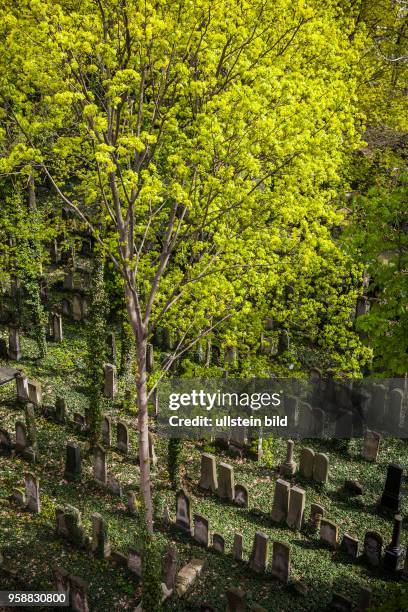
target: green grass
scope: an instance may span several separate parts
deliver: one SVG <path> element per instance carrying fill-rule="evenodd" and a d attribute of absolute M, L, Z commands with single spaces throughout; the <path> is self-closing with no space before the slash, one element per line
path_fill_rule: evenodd
<path fill-rule="evenodd" d="M 257 603 L 272 611 L 325 610 L 334 590 L 356 600 L 360 585 L 371 586 L 377 604 L 387 600 L 387 589 L 394 583 L 384 573 L 348 559 L 321 546 L 317 537 L 275 526 L 269 521 L 276 471 L 253 461 L 234 458 L 217 451 L 217 461 L 227 461 L 234 466 L 236 482 L 246 484 L 250 492 L 250 509 L 244 509 L 219 501 L 216 496 L 204 494 L 197 489 L 201 448 L 199 444 L 186 443 L 186 484 L 193 496 L 193 511 L 209 517 L 211 531 L 224 534 L 227 553 L 221 555 L 195 545 L 192 539 L 161 523 L 157 524 L 160 542 L 176 544 L 182 564 L 194 557 L 207 558 L 207 568 L 183 600 L 172 599 L 166 603 L 166 610 L 198 609 L 201 602 L 209 602 L 218 610 L 225 610 L 225 590 L 230 586 L 239 586 L 248 593 L 248 603 Z M 23 473 L 31 467 L 19 458 L 0 458 L 0 549 L 4 551 L 7 563 L 17 570 L 21 586 L 32 589 L 49 589 L 52 584 L 52 564 L 56 563 L 90 583 L 89 598 L 91 608 L 100 611 L 131 609 L 140 594 L 140 584 L 127 570 L 116 568 L 112 562 L 96 560 L 87 552 L 75 550 L 54 535 L 55 506 L 70 503 L 80 509 L 85 530 L 90 534 L 92 512 L 100 512 L 108 524 L 112 547 L 123 552 L 138 543 L 140 519 L 125 514 L 126 497 L 119 499 L 98 488 L 92 481 L 91 458 L 86 455 L 86 438 L 77 435 L 69 424 L 61 427 L 46 420 L 37 412 L 40 458 L 34 470 L 40 478 L 42 512 L 38 517 L 18 510 L 7 498 L 23 481 Z M 387 545 L 391 538 L 392 518 L 378 514 L 375 507 L 384 485 L 387 464 L 392 460 L 407 465 L 408 445 L 403 440 L 382 440 L 378 463 L 370 464 L 360 458 L 361 440 L 352 440 L 348 455 L 334 451 L 332 443 L 314 440 L 306 442 L 315 450 L 326 452 L 330 458 L 330 481 L 324 488 L 295 478 L 306 490 L 306 518 L 310 517 L 310 503 L 317 502 L 324 506 L 326 517 L 339 524 L 341 537 L 345 532 L 360 539 L 360 548 L 367 529 L 380 531 Z M 44 404 L 54 403 L 56 395 L 65 396 L 71 416 L 76 411 L 84 413 L 86 402 L 85 342 L 82 325 L 64 323 L 65 341 L 60 345 L 49 343 L 49 355 L 41 362 L 37 362 L 35 342 L 25 337 L 22 342 L 23 359 L 20 365 L 30 378 L 42 381 Z M 291 548 L 291 581 L 302 580 L 309 588 L 306 598 L 296 594 L 291 586 L 283 586 L 267 576 L 261 577 L 250 572 L 246 564 L 233 561 L 230 552 L 235 531 L 243 534 L 245 560 L 249 555 L 256 530 L 266 532 L 271 539 L 288 543 Z M 106 401 L 106 411 L 114 418 L 123 418 L 131 428 L 131 454 L 126 458 L 112 450 L 109 454 L 109 472 L 117 475 L 125 488 L 138 488 L 136 420 L 135 413 L 121 411 L 124 388 L 122 381 L 116 403 Z M 83 482 L 66 484 L 63 480 L 65 445 L 68 440 L 77 440 L 84 449 Z M 169 485 L 166 467 L 166 440 L 157 440 L 157 450 L 159 458 L 153 481 L 162 505 L 169 504 L 174 519 L 175 496 Z M 14 434 L 14 422 L 23 416 L 23 409 L 14 403 L 15 390 L 13 384 L 0 387 L 0 424 Z M 364 485 L 364 496 L 346 499 L 336 491 L 347 477 L 358 480 Z M 276 439 L 273 446 L 275 465 L 285 457 L 285 440 Z M 15 586 L 2 578 L 1 588 L 6 589 Z M 294 446 L 297 461 L 303 442 Z M 404 498 L 401 513 L 406 515 L 408 504 Z M 403 544 L 407 544 L 407 533 L 404 525 Z"/>

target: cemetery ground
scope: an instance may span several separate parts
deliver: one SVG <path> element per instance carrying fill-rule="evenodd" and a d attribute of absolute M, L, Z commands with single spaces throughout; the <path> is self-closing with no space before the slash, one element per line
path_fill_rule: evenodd
<path fill-rule="evenodd" d="M 268 611 L 325 610 L 335 591 L 357 601 L 360 586 L 371 587 L 376 606 L 385 601 L 389 592 L 397 583 L 380 568 L 374 568 L 323 546 L 318 535 L 307 531 L 311 502 L 324 506 L 325 517 L 338 524 L 341 538 L 345 532 L 359 539 L 361 552 L 365 531 L 374 530 L 382 534 L 385 546 L 392 538 L 392 516 L 379 513 L 375 508 L 384 486 L 387 465 L 391 462 L 408 464 L 408 444 L 402 440 L 382 439 L 377 463 L 369 463 L 361 458 L 361 440 L 353 440 L 347 451 L 333 449 L 333 443 L 317 440 L 295 442 L 295 461 L 299 462 L 300 449 L 305 445 L 330 456 L 329 483 L 324 485 L 302 480 L 298 474 L 287 479 L 306 490 L 305 526 L 300 533 L 272 523 L 270 516 L 278 465 L 285 459 L 286 440 L 276 439 L 273 443 L 273 466 L 249 459 L 236 458 L 209 445 L 186 443 L 185 454 L 186 489 L 192 494 L 192 511 L 208 518 L 211 533 L 220 533 L 225 539 L 224 554 L 200 546 L 188 535 L 175 528 L 175 492 L 170 487 L 166 461 L 167 441 L 156 439 L 157 466 L 152 470 L 157 516 L 156 527 L 163 545 L 174 543 L 179 553 L 179 568 L 193 558 L 206 559 L 206 568 L 182 598 L 171 597 L 164 605 L 165 610 L 198 610 L 204 600 L 218 610 L 226 609 L 226 588 L 238 586 L 246 592 L 248 603 L 261 605 Z M 0 364 L 22 368 L 26 376 L 42 383 L 43 405 L 54 404 L 57 396 L 66 398 L 69 420 L 64 426 L 43 417 L 41 409 L 36 408 L 39 455 L 35 466 L 18 456 L 0 458 L 0 548 L 9 567 L 16 570 L 18 583 L 32 590 L 52 590 L 53 580 L 52 567 L 55 563 L 89 583 L 88 599 L 91 611 L 133 609 L 140 595 L 140 585 L 136 576 L 110 559 L 97 559 L 88 551 L 74 548 L 55 534 L 55 511 L 58 506 L 72 505 L 79 509 L 86 534 L 91 534 L 91 515 L 98 511 L 106 521 L 112 550 L 127 553 L 129 548 L 137 547 L 140 525 L 137 514 L 132 516 L 126 510 L 126 489 L 137 490 L 138 477 L 136 421 L 136 413 L 123 407 L 123 381 L 119 383 L 119 392 L 114 401 L 106 400 L 106 413 L 110 415 L 114 426 L 119 418 L 127 423 L 130 431 L 130 450 L 127 456 L 114 451 L 115 426 L 108 456 L 108 471 L 118 478 L 123 488 L 123 496 L 119 497 L 98 486 L 92 477 L 92 457 L 86 454 L 86 437 L 73 429 L 72 418 L 74 412 L 84 413 L 87 400 L 85 394 L 85 338 L 82 324 L 64 322 L 64 341 L 60 344 L 49 344 L 48 357 L 37 362 L 34 342 L 26 337 L 22 338 L 22 360 L 17 364 L 5 361 Z M 249 491 L 249 508 L 240 508 L 198 488 L 200 473 L 200 456 L 203 451 L 215 453 L 218 464 L 223 461 L 234 466 L 235 483 L 245 484 Z M 291 565 L 289 585 L 282 584 L 267 574 L 261 576 L 252 572 L 247 563 L 256 531 L 266 532 L 271 542 L 280 541 L 290 545 Z M 9 497 L 22 483 L 26 471 L 33 471 L 40 478 L 41 513 L 34 514 L 20 510 Z M 0 388 L 0 426 L 14 434 L 15 421 L 24 419 L 23 406 L 16 404 L 14 382 Z M 76 441 L 83 450 L 82 478 L 78 483 L 63 480 L 67 441 Z M 363 496 L 350 497 L 337 491 L 346 479 L 357 480 L 363 487 Z M 244 561 L 235 561 L 231 555 L 233 537 L 236 532 L 243 534 Z M 3 590 L 16 588 L 12 578 L 2 573 L 0 586 Z M 170 525 L 161 515 L 166 504 L 170 510 Z M 401 514 L 406 516 L 408 509 L 407 498 L 403 495 Z M 408 545 L 407 528 L 403 525 L 402 546 Z M 307 588 L 302 594 L 300 584 Z"/>

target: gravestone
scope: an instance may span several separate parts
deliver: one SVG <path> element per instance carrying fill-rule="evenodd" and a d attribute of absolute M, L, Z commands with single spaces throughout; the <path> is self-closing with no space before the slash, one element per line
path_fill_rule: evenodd
<path fill-rule="evenodd" d="M 330 520 L 325 519 L 321 519 L 320 530 L 320 537 L 321 541 L 331 548 L 336 549 L 338 545 L 338 526 Z"/>
<path fill-rule="evenodd" d="M 312 433 L 314 437 L 321 438 L 324 433 L 325 423 L 324 425 L 325 417 L 325 413 L 321 408 L 317 407 L 312 407 Z"/>
<path fill-rule="evenodd" d="M 111 443 L 111 421 L 110 417 L 106 416 L 102 419 L 101 429 L 102 441 L 105 447 L 110 447 Z"/>
<path fill-rule="evenodd" d="M 221 534 L 217 533 L 214 533 L 212 539 L 212 546 L 214 550 L 220 553 L 224 553 L 225 547 L 225 542 L 224 538 Z"/>
<path fill-rule="evenodd" d="M 129 448 L 129 435 L 127 425 L 122 421 L 118 421 L 117 426 L 117 450 L 125 454 L 128 454 Z"/>
<path fill-rule="evenodd" d="M 297 486 L 295 486 L 290 489 L 289 506 L 286 522 L 289 528 L 299 531 L 302 527 L 303 521 L 306 494 L 304 490 Z"/>
<path fill-rule="evenodd" d="M 275 541 L 273 542 L 272 561 L 272 565 L 271 572 L 274 577 L 285 584 L 287 584 L 289 580 L 290 564 L 290 549 L 288 545 L 280 542 Z"/>
<path fill-rule="evenodd" d="M 21 357 L 22 357 L 20 347 L 20 336 L 18 327 L 14 326 L 10 326 L 9 329 L 9 351 L 8 349 L 9 359 L 16 361 L 20 361 Z"/>
<path fill-rule="evenodd" d="M 367 531 L 364 540 L 363 555 L 365 559 L 370 565 L 375 566 L 380 566 L 381 561 L 383 542 L 382 538 L 380 534 L 374 531 Z"/>
<path fill-rule="evenodd" d="M 35 475 L 31 473 L 27 473 L 24 475 L 25 487 L 26 503 L 26 507 L 30 512 L 35 513 L 40 513 L 41 509 L 40 498 L 39 485 L 39 481 Z"/>
<path fill-rule="evenodd" d="M 42 397 L 41 386 L 39 383 L 32 381 L 28 381 L 28 398 L 30 402 L 37 406 L 41 406 L 42 402 Z"/>
<path fill-rule="evenodd" d="M 19 371 L 15 376 L 16 383 L 17 401 L 23 403 L 28 401 L 28 378 Z"/>
<path fill-rule="evenodd" d="M 401 487 L 403 475 L 403 467 L 399 464 L 393 463 L 388 465 L 387 471 L 387 475 L 383 493 L 380 501 L 380 505 L 397 513 L 400 509 L 401 495 Z"/>
<path fill-rule="evenodd" d="M 62 317 L 60 314 L 54 313 L 52 316 L 52 337 L 55 342 L 60 343 L 64 340 L 62 322 Z"/>
<path fill-rule="evenodd" d="M 204 569 L 206 561 L 194 558 L 181 569 L 178 573 L 176 579 L 175 587 L 175 591 L 178 597 L 181 597 L 194 582 Z"/>
<path fill-rule="evenodd" d="M 233 544 L 232 555 L 235 560 L 242 560 L 243 558 L 243 537 L 241 533 L 235 533 L 234 536 Z"/>
<path fill-rule="evenodd" d="M 290 476 L 295 474 L 297 466 L 293 459 L 294 451 L 294 442 L 291 440 L 287 440 L 287 446 L 285 462 L 280 466 L 280 473 L 285 476 Z"/>
<path fill-rule="evenodd" d="M 12 445 L 11 438 L 6 429 L 0 428 L 0 456 L 9 456 L 11 453 L 12 449 Z"/>
<path fill-rule="evenodd" d="M 398 514 L 394 518 L 393 532 L 391 541 L 385 550 L 383 563 L 385 568 L 393 572 L 398 571 L 400 568 L 404 552 L 403 548 L 400 546 L 400 542 L 402 526 L 403 521 L 402 516 Z"/>
<path fill-rule="evenodd" d="M 64 594 L 66 597 L 66 601 L 69 602 L 70 596 L 70 577 L 69 573 L 65 569 L 55 565 L 52 568 L 54 579 L 54 583 L 56 591 L 60 594 Z"/>
<path fill-rule="evenodd" d="M 132 490 L 128 490 L 127 493 L 127 509 L 128 513 L 132 515 L 136 515 L 137 513 L 137 497 L 136 492 Z"/>
<path fill-rule="evenodd" d="M 357 558 L 358 552 L 359 540 L 350 536 L 349 534 L 345 533 L 342 540 L 340 547 L 341 551 L 355 559 Z"/>
<path fill-rule="evenodd" d="M 74 276 L 73 272 L 68 272 L 64 274 L 63 283 L 63 289 L 72 290 L 74 289 Z"/>
<path fill-rule="evenodd" d="M 117 392 L 116 371 L 116 367 L 111 364 L 104 364 L 104 375 L 105 379 L 104 390 L 105 396 L 113 400 Z"/>
<path fill-rule="evenodd" d="M 115 335 L 113 332 L 109 332 L 107 336 L 107 357 L 110 363 L 115 364 L 116 362 L 116 340 Z"/>
<path fill-rule="evenodd" d="M 291 396 L 284 396 L 284 411 L 287 416 L 288 420 L 288 427 L 291 429 L 295 429 L 297 426 L 299 413 L 298 398 Z"/>
<path fill-rule="evenodd" d="M 84 416 L 82 414 L 75 412 L 73 415 L 73 421 L 75 430 L 79 432 L 82 432 L 86 430 L 86 420 Z"/>
<path fill-rule="evenodd" d="M 177 571 L 178 556 L 177 549 L 171 546 L 167 548 L 167 549 L 163 557 L 163 581 L 167 589 L 172 590 L 174 589 Z"/>
<path fill-rule="evenodd" d="M 27 434 L 27 429 L 25 423 L 21 421 L 16 421 L 15 426 L 15 434 L 16 438 L 15 449 L 17 453 L 21 453 L 25 450 L 28 445 Z"/>
<path fill-rule="evenodd" d="M 234 483 L 234 471 L 232 466 L 228 464 L 224 463 L 219 463 L 219 476 L 217 494 L 222 499 L 226 499 L 232 501 L 234 500 L 234 492 L 235 488 Z"/>
<path fill-rule="evenodd" d="M 78 577 L 71 575 L 70 578 L 71 604 L 72 612 L 89 612 L 89 610 L 87 598 L 88 584 L 84 581 Z"/>
<path fill-rule="evenodd" d="M 312 503 L 311 506 L 311 518 L 316 515 L 319 514 L 322 516 L 320 517 L 324 517 L 324 513 L 325 514 L 323 506 L 320 506 L 322 505 L 316 503 Z"/>
<path fill-rule="evenodd" d="M 199 484 L 200 488 L 214 492 L 218 489 L 218 484 L 216 462 L 215 456 L 204 452 L 201 456 L 201 467 L 200 482 Z"/>
<path fill-rule="evenodd" d="M 64 474 L 64 478 L 69 481 L 78 480 L 81 476 L 81 450 L 78 444 L 73 442 L 69 442 L 66 447 L 66 462 Z"/>
<path fill-rule="evenodd" d="M 72 315 L 72 309 L 71 302 L 67 299 L 63 299 L 61 303 L 62 314 L 67 317 L 71 317 Z"/>
<path fill-rule="evenodd" d="M 60 424 L 64 424 L 66 422 L 67 414 L 66 403 L 65 399 L 61 397 L 57 397 L 56 399 L 55 410 L 55 416 L 56 422 Z"/>
<path fill-rule="evenodd" d="M 83 315 L 82 300 L 80 295 L 75 294 L 72 299 L 72 314 L 74 321 L 79 321 L 82 319 Z"/>
<path fill-rule="evenodd" d="M 322 453 L 316 453 L 313 466 L 313 479 L 317 482 L 324 483 L 328 483 L 329 464 L 329 460 L 328 456 Z"/>
<path fill-rule="evenodd" d="M 106 453 L 100 445 L 96 445 L 94 449 L 93 468 L 93 474 L 96 481 L 100 483 L 105 485 L 107 482 L 107 476 Z"/>
<path fill-rule="evenodd" d="M 140 579 L 142 576 L 142 558 L 140 552 L 136 549 L 132 548 L 129 550 L 128 561 L 128 566 L 129 570 L 136 574 Z"/>
<path fill-rule="evenodd" d="M 381 437 L 379 433 L 369 430 L 367 430 L 364 436 L 363 444 L 362 455 L 365 460 L 375 462 L 377 459 Z"/>
<path fill-rule="evenodd" d="M 103 518 L 99 513 L 93 513 L 92 516 L 92 551 L 94 555 L 100 558 L 109 558 L 111 551 L 107 527 Z"/>
<path fill-rule="evenodd" d="M 56 531 L 57 535 L 64 537 L 75 547 L 82 548 L 86 546 L 88 542 L 88 538 L 85 534 L 84 528 L 81 522 L 81 514 L 79 510 L 73 506 L 67 505 L 64 509 L 60 508 L 56 508 Z"/>
<path fill-rule="evenodd" d="M 403 413 L 403 390 L 396 388 L 390 392 L 389 397 L 389 404 L 387 414 L 386 427 L 387 425 L 387 431 L 394 435 L 398 436 L 400 432 L 401 422 L 402 417 Z"/>
<path fill-rule="evenodd" d="M 209 542 L 209 522 L 207 518 L 198 514 L 194 514 L 194 539 L 200 544 L 208 548 Z"/>
<path fill-rule="evenodd" d="M 238 484 L 236 485 L 235 486 L 235 495 L 234 502 L 239 506 L 248 508 L 249 504 L 249 496 L 248 489 L 244 485 Z"/>
<path fill-rule="evenodd" d="M 300 458 L 299 471 L 302 477 L 307 479 L 311 479 L 313 475 L 313 470 L 315 455 L 314 451 L 311 448 L 305 447 L 301 449 Z"/>
<path fill-rule="evenodd" d="M 107 481 L 106 485 L 108 489 L 112 494 L 117 496 L 122 497 L 123 491 L 122 492 L 122 487 L 118 478 L 110 474 L 110 475 L 107 476 Z"/>
<path fill-rule="evenodd" d="M 280 523 L 287 520 L 288 512 L 289 508 L 290 492 L 290 483 L 287 482 L 281 479 L 278 479 L 275 484 L 275 489 L 273 501 L 273 505 L 271 514 L 271 518 L 273 522 Z"/>
<path fill-rule="evenodd" d="M 384 423 L 385 417 L 387 388 L 382 384 L 372 384 L 372 395 L 370 409 L 368 417 L 368 423 L 373 425 L 377 427 L 382 427 Z"/>
<path fill-rule="evenodd" d="M 235 587 L 230 587 L 232 588 L 227 589 L 226 593 L 227 603 L 227 612 L 247 612 L 246 596 L 245 592 L 240 589 Z"/>
<path fill-rule="evenodd" d="M 249 561 L 249 567 L 254 571 L 258 573 L 262 573 L 266 571 L 268 560 L 268 554 L 269 538 L 265 533 L 261 532 L 256 532 L 254 538 L 253 545 Z"/>
<path fill-rule="evenodd" d="M 176 525 L 185 531 L 191 534 L 192 528 L 192 521 L 191 498 L 181 489 L 176 495 Z"/>

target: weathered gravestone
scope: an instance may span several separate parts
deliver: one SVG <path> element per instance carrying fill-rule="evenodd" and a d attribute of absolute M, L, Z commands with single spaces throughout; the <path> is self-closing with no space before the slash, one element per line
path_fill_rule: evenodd
<path fill-rule="evenodd" d="M 107 357 L 110 363 L 115 364 L 116 360 L 116 340 L 115 335 L 113 332 L 109 332 L 107 336 Z"/>
<path fill-rule="evenodd" d="M 249 504 L 249 494 L 248 489 L 244 485 L 238 484 L 236 485 L 235 486 L 235 495 L 234 502 L 239 506 L 248 508 Z"/>
<path fill-rule="evenodd" d="M 201 469 L 200 482 L 199 484 L 200 488 L 214 492 L 216 491 L 218 487 L 217 471 L 216 464 L 216 459 L 212 454 L 204 453 L 201 456 Z"/>
<path fill-rule="evenodd" d="M 42 402 L 42 396 L 41 387 L 40 383 L 38 383 L 34 381 L 28 381 L 28 398 L 30 402 L 37 406 L 41 406 Z"/>
<path fill-rule="evenodd" d="M 82 432 L 86 430 L 86 421 L 85 417 L 81 414 L 77 412 L 76 411 L 73 415 L 73 422 L 75 430 L 79 432 Z"/>
<path fill-rule="evenodd" d="M 364 541 L 363 554 L 364 558 L 370 565 L 375 566 L 379 566 L 381 562 L 381 558 L 382 552 L 383 542 L 382 538 L 380 534 L 374 531 L 367 531 L 365 535 Z"/>
<path fill-rule="evenodd" d="M 240 589 L 235 587 L 231 587 L 226 591 L 227 605 L 227 612 L 247 612 L 246 596 L 245 592 Z"/>
<path fill-rule="evenodd" d="M 242 560 L 243 556 L 243 537 L 241 533 L 235 533 L 234 536 L 233 544 L 232 555 L 235 560 Z"/>
<path fill-rule="evenodd" d="M 129 451 L 129 434 L 127 424 L 120 420 L 117 424 L 117 450 L 127 455 Z"/>
<path fill-rule="evenodd" d="M 21 421 L 16 421 L 15 426 L 15 434 L 16 438 L 15 449 L 18 454 L 24 451 L 28 445 L 27 435 L 27 431 L 25 423 Z"/>
<path fill-rule="evenodd" d="M 56 534 L 64 538 L 74 546 L 80 548 L 86 547 L 88 539 L 85 533 L 81 520 L 81 514 L 79 510 L 72 506 L 68 505 L 64 508 L 56 508 Z"/>
<path fill-rule="evenodd" d="M 232 466 L 228 464 L 224 463 L 220 463 L 219 468 L 219 476 L 217 494 L 222 499 L 227 499 L 233 502 L 235 489 L 234 480 L 234 471 Z"/>
<path fill-rule="evenodd" d="M 393 532 L 391 541 L 385 550 L 383 563 L 385 568 L 389 570 L 394 572 L 399 570 L 400 568 L 404 551 L 400 544 L 402 525 L 403 520 L 401 515 L 397 514 L 394 518 Z"/>
<path fill-rule="evenodd" d="M 175 590 L 178 596 L 181 597 L 194 582 L 201 573 L 205 566 L 205 560 L 196 559 L 194 558 L 186 565 L 180 570 L 176 577 Z"/>
<path fill-rule="evenodd" d="M 78 444 L 72 442 L 68 442 L 66 448 L 66 461 L 64 474 L 64 478 L 69 481 L 78 480 L 81 476 L 81 465 L 82 461 L 81 456 L 81 450 Z"/>
<path fill-rule="evenodd" d="M 83 309 L 81 296 L 77 294 L 76 293 L 73 297 L 72 302 L 72 314 L 73 318 L 75 321 L 79 321 L 82 319 L 83 315 Z"/>
<path fill-rule="evenodd" d="M 302 477 L 306 479 L 311 479 L 313 475 L 313 469 L 315 454 L 313 450 L 307 447 L 301 448 L 300 458 L 299 471 Z"/>
<path fill-rule="evenodd" d="M 55 408 L 55 416 L 56 422 L 60 424 L 64 424 L 66 421 L 67 412 L 66 403 L 65 399 L 61 397 L 57 397 L 56 399 Z"/>
<path fill-rule="evenodd" d="M 326 519 L 321 519 L 320 530 L 320 538 L 322 542 L 331 548 L 336 549 L 338 545 L 338 526 L 334 523 Z"/>
<path fill-rule="evenodd" d="M 108 530 L 104 520 L 102 516 L 98 513 L 94 513 L 92 516 L 92 551 L 94 555 L 100 558 L 107 558 L 110 556 L 111 550 L 108 534 Z"/>
<path fill-rule="evenodd" d="M 104 375 L 105 379 L 104 390 L 105 396 L 113 400 L 117 392 L 116 371 L 116 367 L 111 364 L 104 364 Z"/>
<path fill-rule="evenodd" d="M 289 546 L 283 543 L 275 541 L 273 542 L 272 561 L 272 567 L 271 569 L 272 575 L 280 581 L 286 584 L 288 583 L 290 570 L 290 550 Z"/>
<path fill-rule="evenodd" d="M 16 383 L 17 401 L 23 403 L 28 401 L 28 378 L 19 371 L 15 376 Z"/>
<path fill-rule="evenodd" d="M 314 458 L 313 471 L 313 479 L 317 482 L 324 483 L 328 483 L 329 464 L 329 460 L 328 456 L 322 453 L 317 453 Z"/>
<path fill-rule="evenodd" d="M 129 550 L 128 561 L 128 566 L 129 570 L 136 574 L 140 579 L 142 576 L 142 558 L 140 552 L 136 549 L 133 548 Z"/>
<path fill-rule="evenodd" d="M 295 474 L 297 466 L 293 459 L 294 453 L 294 443 L 292 440 L 288 440 L 287 443 L 286 457 L 284 463 L 280 467 L 280 473 L 285 476 L 290 476 Z"/>
<path fill-rule="evenodd" d="M 176 495 L 176 525 L 185 531 L 191 534 L 192 528 L 192 521 L 191 498 L 181 489 Z"/>
<path fill-rule="evenodd" d="M 200 544 L 208 548 L 209 542 L 209 523 L 208 519 L 203 516 L 198 514 L 194 514 L 194 539 Z"/>
<path fill-rule="evenodd" d="M 102 447 L 96 444 L 94 451 L 93 464 L 93 473 L 95 480 L 99 483 L 106 485 L 107 481 L 107 472 L 106 457 L 106 453 Z"/>
<path fill-rule="evenodd" d="M 357 558 L 358 552 L 359 540 L 353 537 L 346 533 L 345 533 L 342 540 L 340 548 L 341 551 L 355 559 Z"/>
<path fill-rule="evenodd" d="M 287 520 L 288 512 L 289 508 L 290 492 L 290 483 L 287 482 L 281 479 L 278 479 L 275 484 L 275 489 L 273 501 L 273 505 L 271 514 L 271 518 L 273 522 L 279 523 Z"/>
<path fill-rule="evenodd" d="M 52 337 L 55 342 L 60 343 L 64 340 L 62 322 L 62 317 L 60 314 L 54 313 L 52 316 L 51 324 L 52 326 Z"/>
<path fill-rule="evenodd" d="M 5 429 L 1 428 L 0 429 L 0 456 L 8 456 L 11 454 L 12 448 L 12 444 L 10 434 Z"/>
<path fill-rule="evenodd" d="M 371 425 L 382 428 L 385 419 L 386 401 L 387 391 L 386 387 L 382 384 L 372 384 L 372 392 L 371 403 L 368 417 L 368 421 L 369 425 Z"/>
<path fill-rule="evenodd" d="M 367 430 L 364 436 L 363 444 L 362 455 L 365 460 L 375 462 L 377 459 L 381 437 L 379 433 L 369 430 Z"/>
<path fill-rule="evenodd" d="M 167 549 L 163 557 L 163 581 L 167 589 L 172 590 L 174 589 L 177 571 L 178 555 L 176 548 L 170 546 Z"/>
<path fill-rule="evenodd" d="M 66 601 L 69 602 L 70 598 L 70 577 L 69 572 L 62 568 L 58 566 L 54 565 L 52 569 L 54 577 L 54 583 L 56 591 L 60 594 L 64 594 L 66 597 Z"/>
<path fill-rule="evenodd" d="M 220 553 L 224 553 L 225 547 L 225 542 L 224 538 L 221 534 L 217 533 L 214 533 L 212 539 L 212 546 L 214 550 Z"/>
<path fill-rule="evenodd" d="M 266 571 L 268 560 L 268 554 L 269 538 L 265 533 L 261 532 L 256 532 L 254 538 L 253 545 L 249 561 L 249 567 L 254 571 L 258 573 L 262 573 Z"/>
<path fill-rule="evenodd" d="M 102 419 L 101 429 L 102 441 L 105 447 L 110 447 L 111 443 L 111 421 L 110 417 L 106 416 Z"/>
<path fill-rule="evenodd" d="M 299 531 L 302 528 L 303 522 L 306 494 L 304 490 L 299 487 L 295 486 L 290 489 L 289 508 L 287 517 L 286 522 L 289 528 Z"/>
<path fill-rule="evenodd" d="M 78 577 L 71 575 L 70 578 L 71 602 L 71 607 L 73 612 L 89 612 L 88 602 L 87 600 L 88 584 L 84 581 Z"/>
<path fill-rule="evenodd" d="M 401 499 L 401 488 L 403 473 L 403 467 L 399 464 L 393 463 L 388 465 L 387 471 L 387 475 L 383 493 L 380 502 L 381 506 L 395 512 L 399 512 Z"/>
<path fill-rule="evenodd" d="M 33 513 L 40 513 L 41 509 L 40 498 L 39 485 L 39 481 L 36 476 L 32 473 L 29 472 L 24 475 L 25 486 L 26 504 L 26 509 Z"/>
<path fill-rule="evenodd" d="M 8 352 L 9 354 L 9 358 L 14 361 L 18 361 L 21 359 L 20 340 L 19 329 L 15 326 L 9 326 L 9 348 Z"/>

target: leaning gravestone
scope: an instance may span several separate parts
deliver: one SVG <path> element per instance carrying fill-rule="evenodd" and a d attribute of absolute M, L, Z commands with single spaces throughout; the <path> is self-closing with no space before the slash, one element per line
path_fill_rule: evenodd
<path fill-rule="evenodd" d="M 181 489 L 176 496 L 176 525 L 185 531 L 191 534 L 192 528 L 192 519 L 191 500 L 189 496 Z"/>
<path fill-rule="evenodd" d="M 234 500 L 234 492 L 235 488 L 234 481 L 234 471 L 232 466 L 228 464 L 224 463 L 220 463 L 219 468 L 219 477 L 217 493 L 220 498 L 225 499 L 232 501 Z"/>
<path fill-rule="evenodd" d="M 69 442 L 66 447 L 66 462 L 64 474 L 64 478 L 69 481 L 78 480 L 81 476 L 81 450 L 78 444 L 73 442 Z"/>
<path fill-rule="evenodd" d="M 401 464 L 391 463 L 387 469 L 387 475 L 383 493 L 380 501 L 380 505 L 385 508 L 389 509 L 396 513 L 400 511 L 401 493 L 401 488 L 403 473 L 403 468 Z"/>
<path fill-rule="evenodd" d="M 271 514 L 271 518 L 273 522 L 279 523 L 287 520 L 288 512 L 289 508 L 290 490 L 290 483 L 287 482 L 281 479 L 278 479 L 275 484 L 275 489 L 273 501 L 273 505 Z"/>
<path fill-rule="evenodd" d="M 299 487 L 295 486 L 290 489 L 289 508 L 287 517 L 286 522 L 289 528 L 299 531 L 302 527 L 303 521 L 306 494 L 304 490 Z"/>
<path fill-rule="evenodd" d="M 273 542 L 272 563 L 271 574 L 281 582 L 287 584 L 289 579 L 290 565 L 290 549 L 288 545 L 280 542 Z"/>
<path fill-rule="evenodd" d="M 96 444 L 94 451 L 93 466 L 93 474 L 96 481 L 102 484 L 106 485 L 107 481 L 107 472 L 106 457 L 106 453 L 102 447 Z"/>
<path fill-rule="evenodd" d="M 35 513 L 40 513 L 41 509 L 40 498 L 39 485 L 39 481 L 35 475 L 31 473 L 26 473 L 24 476 L 25 483 L 26 503 L 26 507 L 30 512 Z"/>
<path fill-rule="evenodd" d="M 375 462 L 377 459 L 381 437 L 380 434 L 370 430 L 367 430 L 364 436 L 363 444 L 362 455 L 365 460 Z"/>
<path fill-rule="evenodd" d="M 195 513 L 194 518 L 194 539 L 200 544 L 208 548 L 209 542 L 209 523 L 208 519 L 201 515 Z"/>
<path fill-rule="evenodd" d="M 313 450 L 307 447 L 301 449 L 300 458 L 299 471 L 302 477 L 307 479 L 311 479 L 313 475 L 313 469 L 315 454 Z"/>
<path fill-rule="evenodd" d="M 381 561 L 383 542 L 382 538 L 380 534 L 374 531 L 367 531 L 365 535 L 364 542 L 363 555 L 365 559 L 370 565 L 375 566 L 380 566 Z"/>
<path fill-rule="evenodd" d="M 100 558 L 109 558 L 111 551 L 107 527 L 103 518 L 99 513 L 93 513 L 92 516 L 92 551 L 94 555 Z"/>
<path fill-rule="evenodd" d="M 261 532 L 256 532 L 254 538 L 253 545 L 249 561 L 249 567 L 254 571 L 258 573 L 262 573 L 266 571 L 268 560 L 268 552 L 269 538 L 265 533 Z"/>
<path fill-rule="evenodd" d="M 204 452 L 201 456 L 201 471 L 200 482 L 199 484 L 200 488 L 214 492 L 217 490 L 218 486 L 217 471 L 216 464 L 216 460 L 214 456 Z"/>

